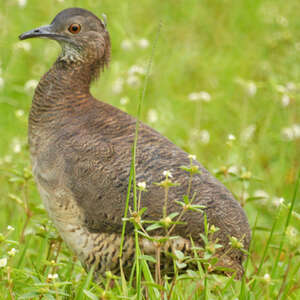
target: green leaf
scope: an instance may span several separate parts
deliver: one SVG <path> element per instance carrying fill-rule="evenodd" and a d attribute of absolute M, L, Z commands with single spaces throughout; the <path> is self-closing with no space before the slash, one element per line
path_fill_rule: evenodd
<path fill-rule="evenodd" d="M 156 259 L 153 257 L 149 255 L 141 255 L 139 258 L 139 259 L 149 261 L 155 263 L 156 263 Z"/>
<path fill-rule="evenodd" d="M 167 216 L 171 219 L 172 219 L 180 214 L 177 212 L 173 212 L 175 213 L 171 213 L 170 215 Z"/>
<path fill-rule="evenodd" d="M 156 229 L 164 227 L 162 225 L 158 223 L 155 223 L 151 225 L 146 228 L 147 231 L 151 231 Z"/>
<path fill-rule="evenodd" d="M 174 250 L 174 253 L 176 257 L 180 260 L 183 260 L 185 257 L 183 252 L 179 250 Z"/>
<path fill-rule="evenodd" d="M 84 294 L 90 299 L 95 300 L 99 300 L 98 296 L 97 296 L 93 293 L 92 292 L 87 290 L 83 290 Z"/>

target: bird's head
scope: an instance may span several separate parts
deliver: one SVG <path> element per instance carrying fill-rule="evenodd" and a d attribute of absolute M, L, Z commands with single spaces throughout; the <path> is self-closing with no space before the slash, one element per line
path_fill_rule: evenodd
<path fill-rule="evenodd" d="M 69 8 L 60 12 L 53 20 L 50 25 L 42 26 L 24 33 L 19 36 L 21 40 L 38 37 L 52 39 L 58 41 L 62 48 L 62 53 L 58 60 L 64 61 L 67 63 L 86 62 L 93 64 L 100 64 L 102 67 L 108 64 L 110 56 L 110 41 L 109 34 L 106 29 L 105 16 L 103 21 L 87 10 L 79 8 Z"/>

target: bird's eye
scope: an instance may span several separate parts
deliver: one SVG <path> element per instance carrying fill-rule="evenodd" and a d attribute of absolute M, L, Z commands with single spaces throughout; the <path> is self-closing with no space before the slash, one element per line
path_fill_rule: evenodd
<path fill-rule="evenodd" d="M 75 24 L 71 24 L 68 29 L 70 33 L 71 32 L 73 34 L 77 34 L 79 33 L 81 29 L 81 25 L 79 24 L 73 23 Z"/>

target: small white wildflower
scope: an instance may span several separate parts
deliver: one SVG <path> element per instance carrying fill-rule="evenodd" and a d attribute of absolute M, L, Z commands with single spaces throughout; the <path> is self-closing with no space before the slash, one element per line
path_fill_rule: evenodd
<path fill-rule="evenodd" d="M 282 134 L 283 139 L 290 141 L 295 140 L 299 138 L 300 138 L 300 124 L 293 124 L 292 126 L 283 128 L 281 131 L 281 136 Z"/>
<path fill-rule="evenodd" d="M 286 93 L 286 87 L 282 85 L 276 85 L 276 90 L 280 93 Z"/>
<path fill-rule="evenodd" d="M 26 92 L 30 92 L 35 89 L 38 84 L 38 81 L 33 79 L 28 81 L 27 81 L 24 86 L 24 88 Z"/>
<path fill-rule="evenodd" d="M 24 110 L 20 109 L 16 110 L 15 113 L 16 117 L 20 118 L 24 116 Z"/>
<path fill-rule="evenodd" d="M 208 144 L 210 140 L 210 135 L 208 131 L 206 130 L 201 130 L 199 133 L 199 137 L 200 141 L 204 144 Z"/>
<path fill-rule="evenodd" d="M 19 139 L 18 138 L 14 138 L 12 142 L 11 147 L 14 153 L 20 153 L 21 151 L 21 143 Z"/>
<path fill-rule="evenodd" d="M 199 92 L 200 98 L 200 99 L 206 102 L 209 102 L 211 100 L 211 96 L 208 92 L 203 91 Z"/>
<path fill-rule="evenodd" d="M 201 100 L 199 98 L 199 94 L 194 92 L 195 93 L 190 93 L 188 96 L 188 97 L 190 101 L 196 101 Z"/>
<path fill-rule="evenodd" d="M 12 248 L 9 252 L 8 250 L 8 255 L 11 256 L 15 256 L 15 255 L 17 252 L 18 251 L 14 248 Z"/>
<path fill-rule="evenodd" d="M 233 174 L 237 175 L 238 173 L 238 167 L 234 165 L 233 165 L 229 167 L 227 171 L 229 171 L 227 172 Z"/>
<path fill-rule="evenodd" d="M 232 141 L 235 140 L 236 140 L 236 139 L 235 135 L 231 134 L 228 135 L 228 140 Z"/>
<path fill-rule="evenodd" d="M 282 197 L 278 198 L 280 197 L 275 197 L 272 199 L 272 203 L 277 207 L 278 207 L 284 204 L 284 198 Z"/>
<path fill-rule="evenodd" d="M 257 197 L 267 199 L 269 198 L 269 195 L 266 191 L 262 190 L 256 190 L 254 193 L 254 197 Z"/>
<path fill-rule="evenodd" d="M 254 133 L 256 129 L 256 125 L 254 124 L 252 124 L 250 125 L 243 130 L 241 134 L 241 139 L 246 142 L 247 141 L 248 141 L 252 138 Z"/>
<path fill-rule="evenodd" d="M 4 82 L 5 83 L 3 78 L 1 76 L 0 78 L 0 88 L 1 90 L 4 86 Z"/>
<path fill-rule="evenodd" d="M 146 188 L 146 182 L 140 182 L 136 185 L 142 190 L 145 190 Z"/>
<path fill-rule="evenodd" d="M 269 274 L 267 272 L 263 277 L 263 278 L 266 283 L 270 283 L 271 282 L 271 278 Z"/>
<path fill-rule="evenodd" d="M 283 94 L 282 98 L 281 99 L 282 105 L 285 107 L 289 105 L 290 103 L 290 98 L 287 94 Z"/>
<path fill-rule="evenodd" d="M 138 44 L 140 48 L 144 49 L 148 47 L 150 43 L 149 42 L 147 39 L 143 38 L 139 40 L 138 39 Z"/>
<path fill-rule="evenodd" d="M 126 39 L 121 42 L 121 47 L 122 49 L 127 51 L 132 49 L 133 47 L 133 43 L 128 39 Z"/>
<path fill-rule="evenodd" d="M 6 155 L 6 157 L 5 155 L 3 159 L 5 163 L 11 163 L 12 161 L 12 156 L 10 155 Z"/>
<path fill-rule="evenodd" d="M 4 258 L 0 259 L 0 268 L 5 267 L 7 264 L 7 258 Z"/>
<path fill-rule="evenodd" d="M 53 280 L 57 279 L 58 278 L 58 274 L 57 273 L 53 274 L 49 273 L 51 274 L 48 274 L 48 279 Z"/>
<path fill-rule="evenodd" d="M 124 105 L 128 104 L 129 100 L 129 98 L 127 97 L 122 97 L 120 100 L 120 104 L 123 105 Z"/>
<path fill-rule="evenodd" d="M 8 225 L 7 228 L 7 230 L 12 231 L 14 231 L 16 229 L 10 225 Z"/>
<path fill-rule="evenodd" d="M 155 109 L 151 109 L 148 111 L 147 118 L 150 123 L 154 123 L 157 122 L 158 118 L 158 114 L 156 110 Z"/>
<path fill-rule="evenodd" d="M 282 16 L 277 16 L 276 21 L 278 24 L 284 27 L 287 27 L 288 25 L 288 21 L 286 17 Z"/>
<path fill-rule="evenodd" d="M 283 128 L 281 131 L 281 134 L 283 138 L 284 139 L 289 141 L 294 140 L 294 133 L 292 129 L 293 128 L 285 127 L 287 128 Z"/>
<path fill-rule="evenodd" d="M 189 94 L 188 97 L 190 101 L 197 101 L 201 100 L 205 102 L 209 102 L 211 100 L 211 96 L 208 92 L 204 91 L 200 91 L 202 92 L 194 92 Z"/>
<path fill-rule="evenodd" d="M 294 238 L 298 235 L 298 231 L 295 227 L 291 226 L 288 226 L 286 232 L 287 236 L 290 238 Z"/>
<path fill-rule="evenodd" d="M 196 155 L 189 154 L 188 157 L 189 159 L 196 160 Z"/>
<path fill-rule="evenodd" d="M 296 42 L 298 43 L 295 43 L 295 47 L 296 51 L 300 51 L 300 42 Z"/>
<path fill-rule="evenodd" d="M 31 45 L 30 43 L 26 41 L 21 41 L 23 42 L 18 42 L 14 44 L 14 48 L 17 50 L 19 49 L 28 52 L 31 50 Z"/>
<path fill-rule="evenodd" d="M 131 75 L 139 74 L 140 75 L 144 75 L 146 73 L 146 69 L 144 67 L 136 65 L 133 65 L 133 67 L 132 65 L 128 71 L 128 74 Z"/>
<path fill-rule="evenodd" d="M 25 7 L 27 3 L 27 0 L 18 0 L 18 5 L 21 7 Z"/>
<path fill-rule="evenodd" d="M 248 81 L 247 87 L 247 91 L 250 96 L 254 96 L 255 95 L 257 91 L 257 87 L 255 83 L 251 81 L 249 83 Z"/>
<path fill-rule="evenodd" d="M 249 197 L 249 193 L 245 191 L 244 190 L 241 194 L 241 197 L 244 199 L 248 199 Z"/>
<path fill-rule="evenodd" d="M 141 80 L 135 75 L 129 75 L 126 81 L 128 85 L 134 88 L 136 88 L 140 86 L 141 82 Z"/>
<path fill-rule="evenodd" d="M 119 94 L 123 91 L 124 79 L 120 77 L 116 79 L 112 85 L 112 90 L 114 94 Z"/>
<path fill-rule="evenodd" d="M 163 175 L 166 177 L 168 177 L 172 178 L 173 176 L 171 172 L 167 170 L 165 170 L 164 172 L 163 170 Z"/>
<path fill-rule="evenodd" d="M 286 88 L 290 91 L 292 91 L 296 90 L 296 84 L 293 82 L 289 82 L 286 84 Z"/>

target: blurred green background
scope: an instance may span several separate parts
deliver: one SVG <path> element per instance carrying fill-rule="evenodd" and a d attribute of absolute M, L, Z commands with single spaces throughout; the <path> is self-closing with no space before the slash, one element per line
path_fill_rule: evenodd
<path fill-rule="evenodd" d="M 62 9 L 74 6 L 86 8 L 100 17 L 104 12 L 107 17 L 112 46 L 112 53 L 110 66 L 93 85 L 92 90 L 95 97 L 119 107 L 135 116 L 147 64 L 160 22 L 162 23 L 158 43 L 154 53 L 153 65 L 142 110 L 142 120 L 166 136 L 189 153 L 196 154 L 199 161 L 223 182 L 244 206 L 252 227 L 258 214 L 258 225 L 268 231 L 281 202 L 288 203 L 292 197 L 299 168 L 300 144 L 300 0 L 202 0 L 163 0 L 118 1 L 24 0 L 0 0 L 0 108 L 0 233 L 9 225 L 23 224 L 25 217 L 22 207 L 17 205 L 9 195 L 18 193 L 18 186 L 10 180 L 12 171 L 30 167 L 27 145 L 27 118 L 35 85 L 43 74 L 50 68 L 60 51 L 59 46 L 54 41 L 37 39 L 20 42 L 17 37 L 20 33 L 51 22 L 55 15 Z M 300 202 L 296 200 L 296 209 L 292 223 L 296 232 L 295 239 L 299 240 L 299 218 Z M 255 251 L 257 256 L 266 239 L 266 234 L 263 230 L 258 235 Z M 30 190 L 31 202 L 40 205 L 39 197 L 33 186 Z"/>

